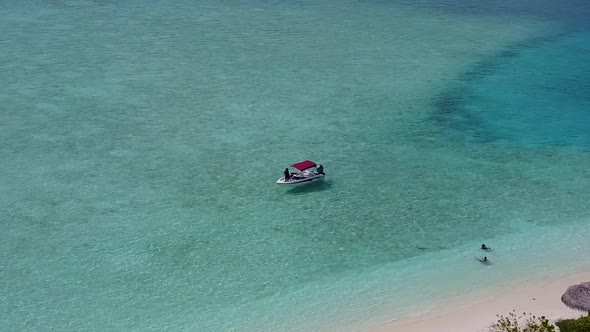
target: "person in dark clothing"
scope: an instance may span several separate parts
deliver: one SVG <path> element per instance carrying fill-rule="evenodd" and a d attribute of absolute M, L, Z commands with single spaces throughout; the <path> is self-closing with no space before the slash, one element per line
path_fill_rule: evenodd
<path fill-rule="evenodd" d="M 481 250 L 483 250 L 487 251 L 491 250 L 491 248 L 486 246 L 487 245 L 483 244 L 481 246 Z"/>
<path fill-rule="evenodd" d="M 284 172 L 284 178 L 285 182 L 288 182 L 290 180 L 290 176 L 291 176 L 289 171 L 287 167 Z"/>
<path fill-rule="evenodd" d="M 483 264 L 490 264 L 492 263 L 488 260 L 487 256 L 482 257 L 484 258 L 478 258 L 478 261 Z"/>
<path fill-rule="evenodd" d="M 320 164 L 317 168 L 318 173 L 323 175 L 324 173 L 323 169 L 323 165 Z"/>

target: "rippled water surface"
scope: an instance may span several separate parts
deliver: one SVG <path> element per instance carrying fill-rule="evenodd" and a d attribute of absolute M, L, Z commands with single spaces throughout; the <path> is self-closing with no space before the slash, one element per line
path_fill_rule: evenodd
<path fill-rule="evenodd" d="M 184 1 L 8 1 L 2 3 L 0 68 L 4 83 L 0 93 L 0 168 L 1 278 L 4 300 L 0 326 L 9 331 L 152 330 L 297 330 L 303 323 L 342 330 L 385 311 L 393 319 L 435 296 L 468 291 L 483 280 L 492 283 L 528 274 L 552 274 L 550 259 L 566 270 L 587 266 L 590 178 L 588 31 L 584 26 L 589 9 L 585 3 L 470 1 L 425 2 L 385 1 L 358 2 L 312 1 L 196 2 Z M 306 158 L 324 164 L 326 182 L 294 190 L 273 184 L 287 166 Z M 482 241 L 496 247 L 493 270 L 482 270 L 473 258 Z"/>

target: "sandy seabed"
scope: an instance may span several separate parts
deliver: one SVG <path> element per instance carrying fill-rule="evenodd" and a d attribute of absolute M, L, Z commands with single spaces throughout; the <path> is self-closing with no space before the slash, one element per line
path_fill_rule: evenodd
<path fill-rule="evenodd" d="M 524 313 L 547 317 L 553 321 L 564 318 L 575 318 L 581 316 L 582 312 L 570 309 L 561 302 L 561 296 L 569 286 L 590 280 L 590 270 L 565 276 L 531 282 L 525 282 L 518 286 L 485 290 L 480 293 L 467 295 L 449 300 L 446 304 L 434 308 L 426 314 L 414 317 L 407 317 L 393 322 L 389 322 L 374 326 L 368 330 L 384 332 L 388 331 L 421 332 L 436 331 L 473 332 L 488 331 L 489 326 L 498 319 L 496 315 L 506 315 L 514 310 L 517 315 Z"/>

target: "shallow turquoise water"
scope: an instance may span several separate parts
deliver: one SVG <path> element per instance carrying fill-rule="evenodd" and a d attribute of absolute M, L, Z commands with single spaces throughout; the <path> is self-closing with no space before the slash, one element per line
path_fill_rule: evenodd
<path fill-rule="evenodd" d="M 560 262 L 565 270 L 583 267 L 589 211 L 589 156 L 584 149 L 588 122 L 570 119 L 570 114 L 587 115 L 585 57 L 584 36 L 576 20 L 581 9 L 548 19 L 546 11 L 516 16 L 459 11 L 454 3 L 433 8 L 427 4 L 298 2 L 206 3 L 152 1 L 148 3 L 35 1 L 3 4 L 1 68 L 4 79 L 0 124 L 2 185 L 0 191 L 2 282 L 5 309 L 0 324 L 8 330 L 248 330 L 282 330 L 302 323 L 317 324 L 355 323 L 382 310 L 395 316 L 429 297 L 468 290 L 480 268 L 472 259 L 481 241 L 501 247 L 493 272 L 485 275 L 490 284 L 534 271 L 542 275 L 548 258 L 555 262 L 570 254 L 573 262 Z M 274 182 L 288 164 L 308 157 L 324 164 L 329 178 L 324 184 L 296 190 L 278 189 Z M 536 99 L 536 86 L 523 84 L 533 73 L 550 88 L 569 84 L 566 90 Z M 510 83 L 523 94 L 514 108 L 505 106 Z M 515 109 L 529 111 L 541 107 L 549 119 L 510 114 Z M 570 111 L 565 118 L 554 110 L 565 103 Z M 464 117 L 478 120 L 466 128 Z M 524 265 L 518 259 L 535 252 Z M 539 251 L 539 244 L 550 249 L 549 254 Z M 569 73 L 572 62 L 579 70 Z"/>

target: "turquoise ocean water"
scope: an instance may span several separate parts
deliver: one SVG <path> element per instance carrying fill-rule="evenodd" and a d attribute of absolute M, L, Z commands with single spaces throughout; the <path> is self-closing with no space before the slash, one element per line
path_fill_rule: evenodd
<path fill-rule="evenodd" d="M 466 294 L 474 290 L 581 270 L 590 267 L 590 92 L 590 5 L 582 1 L 187 1 L 6 1 L 0 3 L 0 71 L 2 78 L 0 93 L 0 286 L 2 291 L 0 331 L 265 331 L 354 330 L 371 323 L 423 313 L 448 296 Z M 293 190 L 273 184 L 288 164 L 309 158 L 325 165 L 325 183 Z M 494 248 L 491 266 L 482 266 L 473 259 L 484 242 Z"/>

